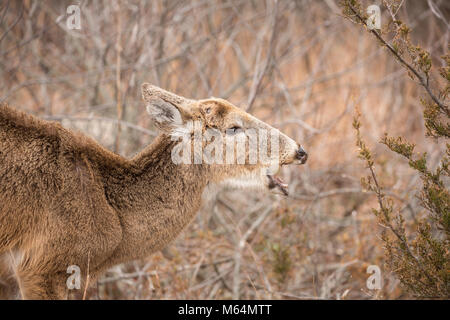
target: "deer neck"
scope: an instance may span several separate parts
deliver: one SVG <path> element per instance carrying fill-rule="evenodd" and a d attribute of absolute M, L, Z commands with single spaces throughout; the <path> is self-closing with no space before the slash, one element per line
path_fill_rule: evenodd
<path fill-rule="evenodd" d="M 200 207 L 203 192 L 208 182 L 208 173 L 206 167 L 202 165 L 190 165 L 176 164 L 172 161 L 171 152 L 176 143 L 166 135 L 159 135 L 153 143 L 129 161 L 129 168 L 122 168 L 123 172 L 116 181 L 110 184 L 110 203 L 117 211 L 122 223 L 124 241 L 139 248 L 136 252 L 144 250 L 141 254 L 147 254 L 163 248 L 168 242 L 175 238 L 184 227 L 188 225 Z"/>

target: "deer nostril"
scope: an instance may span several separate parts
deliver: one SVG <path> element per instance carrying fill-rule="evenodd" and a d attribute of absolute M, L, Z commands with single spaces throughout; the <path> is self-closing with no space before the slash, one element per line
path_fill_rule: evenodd
<path fill-rule="evenodd" d="M 301 147 L 297 150 L 297 152 L 296 156 L 298 160 L 300 160 L 302 164 L 305 163 L 308 157 L 308 155 L 306 151 Z"/>

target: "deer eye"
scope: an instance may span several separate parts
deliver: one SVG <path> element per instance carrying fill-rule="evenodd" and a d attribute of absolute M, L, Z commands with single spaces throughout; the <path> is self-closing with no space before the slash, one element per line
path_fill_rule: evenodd
<path fill-rule="evenodd" d="M 234 127 L 231 127 L 226 130 L 226 134 L 233 135 L 237 134 L 238 133 L 242 132 L 243 129 L 241 127 L 237 126 L 232 126 Z"/>

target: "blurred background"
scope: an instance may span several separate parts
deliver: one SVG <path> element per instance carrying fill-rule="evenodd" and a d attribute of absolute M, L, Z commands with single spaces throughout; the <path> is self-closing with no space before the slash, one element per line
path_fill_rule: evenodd
<path fill-rule="evenodd" d="M 393 196 L 411 226 L 421 209 L 415 195 L 419 179 L 415 172 L 378 142 L 385 132 L 402 136 L 417 143 L 417 151 L 428 152 L 431 164 L 442 156 L 443 148 L 424 139 L 422 108 L 418 99 L 423 93 L 402 68 L 369 34 L 343 17 L 337 0 L 266 0 L 217 0 L 33 1 L 0 0 L 0 101 L 45 119 L 59 121 L 66 127 L 84 132 L 107 148 L 129 158 L 154 140 L 157 132 L 146 113 L 139 86 L 146 81 L 188 98 L 222 97 L 241 107 L 300 142 L 310 154 L 305 166 L 284 168 L 282 174 L 290 189 L 289 197 L 278 197 L 255 191 L 222 190 L 212 205 L 202 210 L 188 228 L 166 249 L 143 260 L 116 267 L 92 284 L 87 299 L 387 299 L 408 298 L 395 276 L 386 269 L 379 225 L 371 212 L 376 203 L 375 195 L 361 189 L 360 178 L 366 174 L 364 163 L 358 159 L 352 122 L 355 106 L 361 109 L 364 138 L 376 155 L 378 174 L 388 195 Z M 434 63 L 441 67 L 439 58 L 448 49 L 450 1 L 405 0 L 397 14 L 411 27 L 414 41 L 430 52 Z M 369 265 L 379 266 L 383 280 L 381 290 L 370 290 L 366 285 Z M 69 29 L 67 22 L 74 15 L 66 9 L 74 4 L 79 6 L 80 29 Z M 381 22 L 386 25 L 391 19 L 382 9 Z M 367 6 L 381 1 L 362 1 Z"/>

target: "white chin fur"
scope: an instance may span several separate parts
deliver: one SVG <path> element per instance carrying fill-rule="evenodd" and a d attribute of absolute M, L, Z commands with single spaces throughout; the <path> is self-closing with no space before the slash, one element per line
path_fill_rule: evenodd
<path fill-rule="evenodd" d="M 210 183 L 205 189 L 202 195 L 203 202 L 208 203 L 213 199 L 214 199 L 219 191 L 224 188 L 235 189 L 260 190 L 266 190 L 268 182 L 266 174 L 265 176 L 247 177 L 232 178 L 226 179 L 218 184 L 214 183 Z"/>
<path fill-rule="evenodd" d="M 241 189 L 263 189 L 267 187 L 267 175 L 265 169 L 261 169 L 259 170 L 253 171 L 248 174 L 244 176 L 230 178 L 226 179 L 219 184 L 225 187 Z"/>
<path fill-rule="evenodd" d="M 248 174 L 244 176 L 229 178 L 224 180 L 217 184 L 215 183 L 208 184 L 207 188 L 204 191 L 202 197 L 204 201 L 208 201 L 215 197 L 218 191 L 224 188 L 237 189 L 260 190 L 267 190 L 268 188 L 267 168 L 262 168 L 259 170 L 253 171 Z"/>

